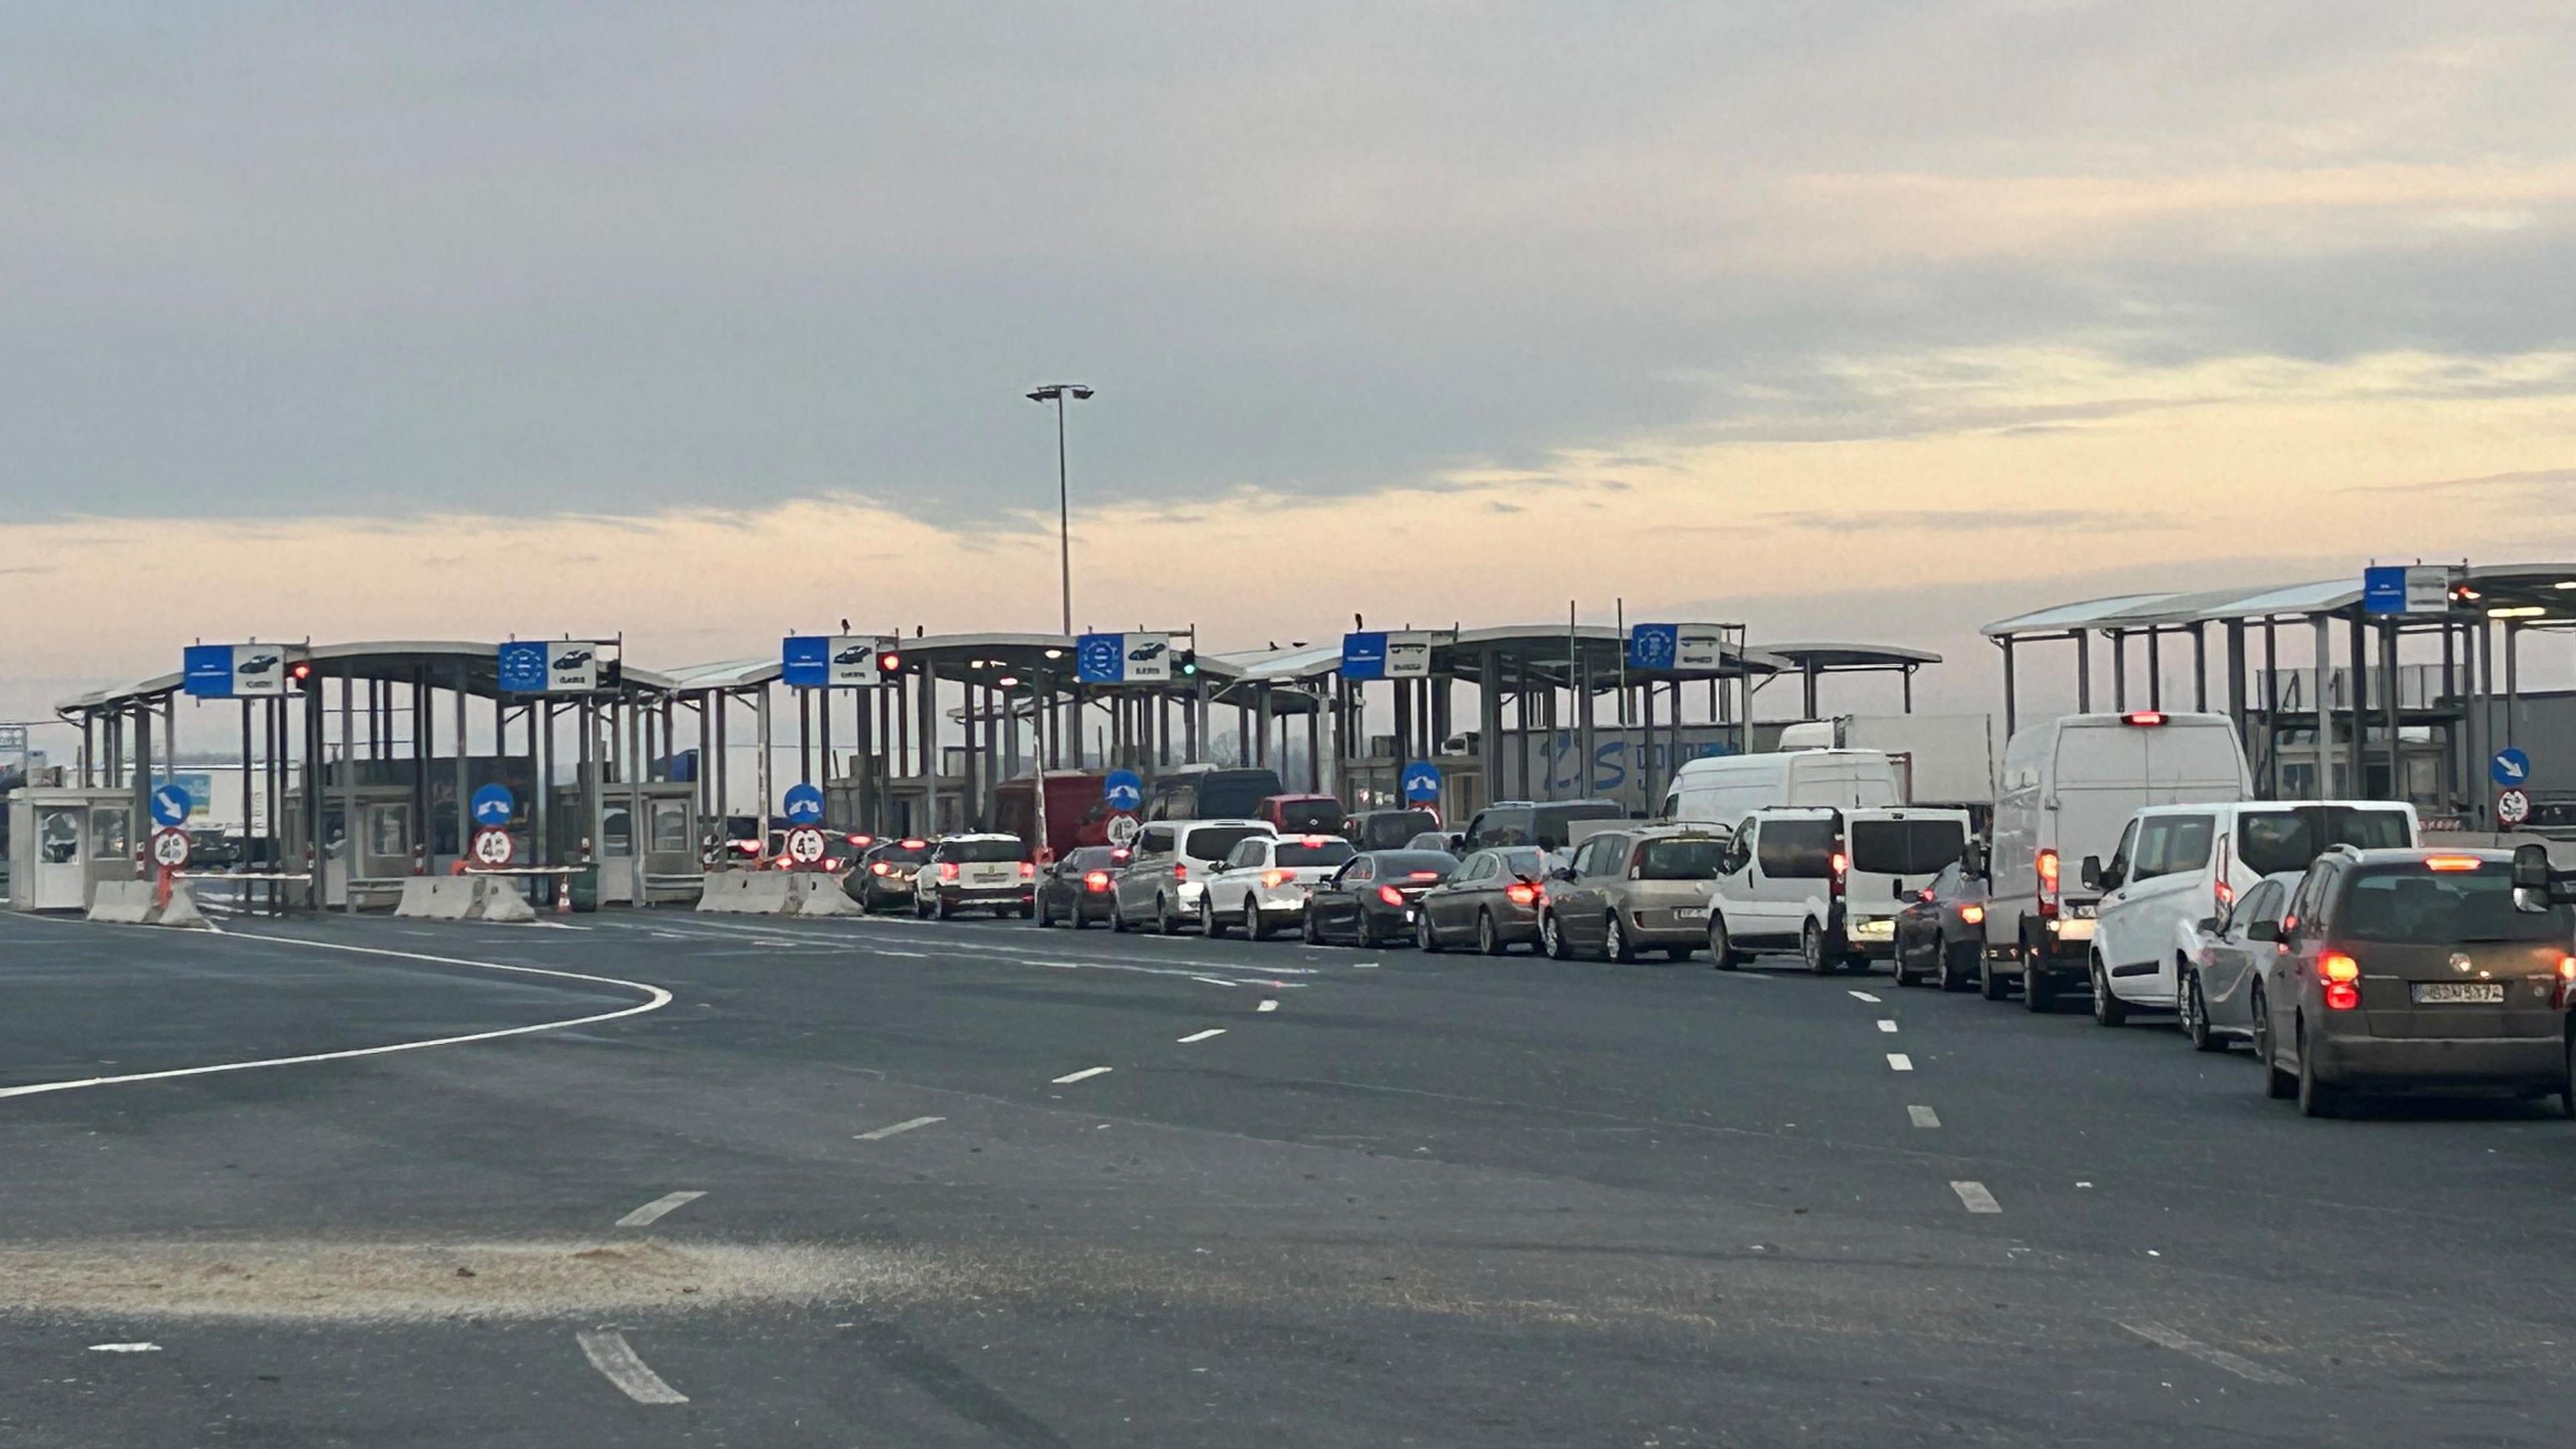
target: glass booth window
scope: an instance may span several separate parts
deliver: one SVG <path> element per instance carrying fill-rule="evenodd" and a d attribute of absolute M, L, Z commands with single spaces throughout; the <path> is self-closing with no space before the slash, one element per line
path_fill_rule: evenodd
<path fill-rule="evenodd" d="M 662 853 L 685 852 L 690 849 L 689 810 L 688 802 L 666 800 L 651 802 L 649 850 Z"/>
<path fill-rule="evenodd" d="M 398 857 L 409 853 L 408 829 L 408 807 L 400 805 L 378 805 L 369 810 L 368 851 L 378 857 Z"/>
<path fill-rule="evenodd" d="M 45 811 L 39 816 L 38 829 L 40 860 L 46 864 L 70 864 L 78 857 L 81 815 L 74 810 L 55 809 Z"/>
<path fill-rule="evenodd" d="M 101 859 L 125 857 L 128 853 L 128 811 L 93 807 L 90 812 L 92 831 L 92 857 Z"/>
<path fill-rule="evenodd" d="M 601 839 L 602 855 L 609 857 L 626 857 L 631 855 L 633 846 L 631 817 L 627 807 L 620 805 L 605 808 L 602 813 Z"/>

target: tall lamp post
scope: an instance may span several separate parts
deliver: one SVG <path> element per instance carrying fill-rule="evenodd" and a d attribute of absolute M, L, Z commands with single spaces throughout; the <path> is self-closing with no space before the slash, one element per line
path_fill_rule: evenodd
<path fill-rule="evenodd" d="M 1027 393 L 1029 400 L 1043 404 L 1053 402 L 1057 413 L 1059 450 L 1060 553 L 1063 611 L 1062 633 L 1069 637 L 1073 634 L 1071 605 L 1069 527 L 1069 491 L 1066 462 L 1065 407 L 1068 396 L 1073 400 L 1086 400 L 1094 396 L 1094 389 L 1080 384 L 1050 384 Z"/>

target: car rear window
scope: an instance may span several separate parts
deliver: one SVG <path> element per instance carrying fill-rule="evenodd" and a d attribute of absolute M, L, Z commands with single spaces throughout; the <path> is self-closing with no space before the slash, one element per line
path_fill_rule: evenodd
<path fill-rule="evenodd" d="M 1342 805 L 1335 799 L 1323 798 L 1312 800 L 1287 802 L 1278 807 L 1278 825 L 1283 831 L 1300 832 L 1331 832 L 1337 829 L 1342 817 Z"/>
<path fill-rule="evenodd" d="M 1859 818 L 1848 823 L 1852 870 L 1893 875 L 1932 874 L 1960 859 L 1966 835 L 1961 821 L 1940 819 L 1910 820 Z"/>
<path fill-rule="evenodd" d="M 1110 847 L 1102 846 L 1080 847 L 1065 856 L 1065 867 L 1079 871 L 1104 868 L 1114 863 L 1113 851 Z"/>
<path fill-rule="evenodd" d="M 1256 827 L 1235 826 L 1219 827 L 1212 826 L 1188 831 L 1181 845 L 1181 852 L 1192 860 L 1209 863 L 1221 862 L 1239 842 L 1249 838 L 1271 834 L 1268 830 Z"/>
<path fill-rule="evenodd" d="M 1438 878 L 1445 879 L 1458 863 L 1455 857 L 1444 853 L 1416 851 L 1385 851 L 1375 856 L 1379 879 L 1391 879 L 1427 872 L 1433 873 Z"/>
<path fill-rule="evenodd" d="M 2341 806 L 2315 806 L 2292 809 L 2250 811 L 2239 816 L 2238 857 L 2247 869 L 2262 875 L 2304 870 L 2325 850 L 2340 843 L 2365 849 L 2394 848 L 2410 845 L 2405 813 L 2392 809 L 2371 809 Z"/>
<path fill-rule="evenodd" d="M 1283 842 L 1274 849 L 1273 864 L 1280 867 L 1317 866 L 1337 865 L 1351 858 L 1355 851 L 1349 842 L 1338 839 L 1313 842 Z"/>
<path fill-rule="evenodd" d="M 2510 869 L 2504 862 L 2487 862 L 2475 871 L 2434 872 L 2421 865 L 2365 866 L 2351 872 L 2330 926 L 2335 938 L 2357 942 L 2438 946 L 2490 942 L 2566 941 L 2576 929 L 2576 913 L 2566 906 L 2554 906 L 2543 912 L 2522 912 L 2514 903 Z"/>
<path fill-rule="evenodd" d="M 1649 880 L 1690 880 L 1713 879 L 1725 850 L 1725 842 L 1714 837 L 1700 838 L 1672 838 L 1649 840 L 1639 847 L 1636 859 L 1639 878 Z"/>
<path fill-rule="evenodd" d="M 1439 828 L 1437 818 L 1425 811 L 1374 812 L 1354 819 L 1359 839 L 1354 843 L 1361 849 L 1396 849 L 1406 846 L 1416 835 Z"/>
<path fill-rule="evenodd" d="M 926 845 L 918 848 L 895 846 L 882 847 L 874 853 L 876 859 L 892 865 L 919 864 L 929 859 L 930 851 Z"/>
<path fill-rule="evenodd" d="M 1775 879 L 1814 879 L 1830 877 L 1837 825 L 1829 818 L 1811 819 L 1764 819 L 1756 826 L 1756 853 L 1763 875 Z"/>
<path fill-rule="evenodd" d="M 1022 844 L 1015 838 L 999 838 L 952 841 L 940 846 L 941 859 L 954 862 L 985 863 L 1018 861 L 1027 853 Z"/>
<path fill-rule="evenodd" d="M 1553 848 L 1561 848 L 1568 843 L 1568 828 L 1574 822 L 1626 818 L 1624 810 L 1611 802 L 1576 802 L 1564 804 L 1542 804 L 1533 813 L 1531 832 L 1537 842 Z"/>

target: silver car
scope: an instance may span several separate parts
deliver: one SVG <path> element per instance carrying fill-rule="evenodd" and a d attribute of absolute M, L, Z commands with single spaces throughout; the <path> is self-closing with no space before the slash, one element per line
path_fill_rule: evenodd
<path fill-rule="evenodd" d="M 2233 1041 L 2253 1039 L 2253 985 L 2280 950 L 2278 928 L 2290 895 L 2302 878 L 2304 872 L 2286 871 L 2263 877 L 2236 899 L 2225 914 L 2199 922 L 2198 948 L 2180 986 L 2178 1006 L 2181 1027 L 2197 1051 L 2224 1051 Z"/>
<path fill-rule="evenodd" d="M 1547 955 L 1564 960 L 1586 951 L 1608 961 L 1633 961 L 1641 949 L 1661 949 L 1671 960 L 1682 961 L 1707 942 L 1716 872 L 1730 837 L 1722 829 L 1693 825 L 1668 825 L 1601 831 L 1577 845 L 1570 862 L 1548 879 L 1541 905 L 1540 938 Z"/>

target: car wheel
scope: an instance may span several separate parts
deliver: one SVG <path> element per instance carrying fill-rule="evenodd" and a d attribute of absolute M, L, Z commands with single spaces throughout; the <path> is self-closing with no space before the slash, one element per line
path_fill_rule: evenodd
<path fill-rule="evenodd" d="M 1257 905 L 1248 899 L 1244 918 L 1247 937 L 1254 941 L 1263 941 L 1269 938 L 1271 931 L 1267 918 Z"/>
<path fill-rule="evenodd" d="M 1438 953 L 1443 950 L 1428 911 L 1424 910 L 1416 918 L 1416 947 L 1426 953 Z"/>
<path fill-rule="evenodd" d="M 2023 999 L 2027 1011 L 2038 1014 L 2050 1014 L 2056 1007 L 2057 984 L 2045 969 L 2043 953 L 2035 945 L 2026 947 L 2024 952 Z"/>
<path fill-rule="evenodd" d="M 2296 1090 L 2296 1078 L 2278 1067 L 2267 1002 L 2262 986 L 2258 983 L 2252 987 L 2249 1003 L 2253 1017 L 2253 1042 L 2259 1070 L 2263 1073 L 2267 1098 L 2280 1101 L 2293 1096 Z"/>
<path fill-rule="evenodd" d="M 1742 958 L 1733 949 L 1726 932 L 1722 915 L 1712 912 L 1708 946 L 1712 959 L 1712 968 L 1723 971 L 1733 971 L 1739 968 Z"/>
<path fill-rule="evenodd" d="M 1801 958 L 1810 972 L 1819 976 L 1831 974 L 1839 963 L 1826 950 L 1822 931 L 1812 919 L 1805 923 L 1801 933 Z"/>
<path fill-rule="evenodd" d="M 1223 933 L 1215 913 L 1212 901 L 1212 891 L 1203 892 L 1199 914 L 1199 923 L 1202 935 L 1206 938 L 1212 940 L 1220 938 Z"/>
<path fill-rule="evenodd" d="M 1909 967 L 1903 948 L 1899 946 L 1892 954 L 1890 959 L 1891 973 L 1894 985 L 1900 988 L 1911 988 L 1916 982 L 1916 977 Z"/>
<path fill-rule="evenodd" d="M 1132 928 L 1123 908 L 1123 903 L 1113 899 L 1110 912 L 1110 925 L 1114 934 L 1128 933 Z"/>
<path fill-rule="evenodd" d="M 1031 919 L 1035 912 L 1034 902 L 1021 904 L 1017 911 L 1019 919 L 1026 921 Z"/>
<path fill-rule="evenodd" d="M 2569 1031 L 2567 1047 L 2567 1070 L 2564 1082 L 2558 1093 L 2562 1114 L 2571 1119 L 2576 1119 L 2576 1031 Z"/>
<path fill-rule="evenodd" d="M 1078 898 L 1070 908 L 1066 922 L 1069 929 L 1079 931 L 1086 927 L 1086 919 L 1080 902 Z"/>
<path fill-rule="evenodd" d="M 1601 949 L 1601 957 L 1605 962 L 1632 963 L 1636 958 L 1636 951 L 1628 939 L 1616 911 L 1605 914 L 1603 943 Z"/>
<path fill-rule="evenodd" d="M 2318 1076 L 2302 1027 L 2296 1043 L 2298 1070 L 2296 1080 L 2297 1099 L 2301 1115 L 2314 1118 L 2336 1116 L 2341 1097 L 2339 1090 Z"/>
<path fill-rule="evenodd" d="M 1995 969 L 1992 959 L 1981 959 L 1978 972 L 1978 989 L 1983 999 L 1990 1001 L 2000 1001 L 2006 998 L 2007 987 L 2005 981 Z"/>
<path fill-rule="evenodd" d="M 1052 913 L 1042 899 L 1035 907 L 1035 923 L 1040 928 L 1051 928 L 1054 924 Z"/>
<path fill-rule="evenodd" d="M 2181 1006 L 2183 1029 L 2194 1050 L 2205 1052 L 2219 1052 L 2226 1050 L 2226 1039 L 2213 1031 L 2210 1026 L 2203 990 L 2196 971 L 2186 971 Z"/>
<path fill-rule="evenodd" d="M 953 919 L 954 913 L 950 904 L 944 897 L 935 899 L 932 910 L 933 919 L 947 921 Z"/>
<path fill-rule="evenodd" d="M 2090 960 L 2089 973 L 2093 998 L 2093 1015 L 2098 1025 L 2105 1027 L 2118 1027 L 2125 1024 L 2128 1009 L 2126 1003 L 2111 992 L 2106 968 L 2097 955 Z"/>
<path fill-rule="evenodd" d="M 1935 942 L 1938 955 L 1937 986 L 1945 993 L 1965 990 L 1974 984 L 1969 974 L 1975 964 L 1976 945 L 1969 942 Z"/>
<path fill-rule="evenodd" d="M 1504 947 L 1499 938 L 1490 910 L 1480 910 L 1477 925 L 1477 946 L 1482 955 L 1493 956 L 1504 954 Z"/>
<path fill-rule="evenodd" d="M 1546 912 L 1541 915 L 1539 923 L 1541 946 L 1545 955 L 1552 959 L 1560 961 L 1570 959 L 1571 951 L 1553 912 Z"/>

